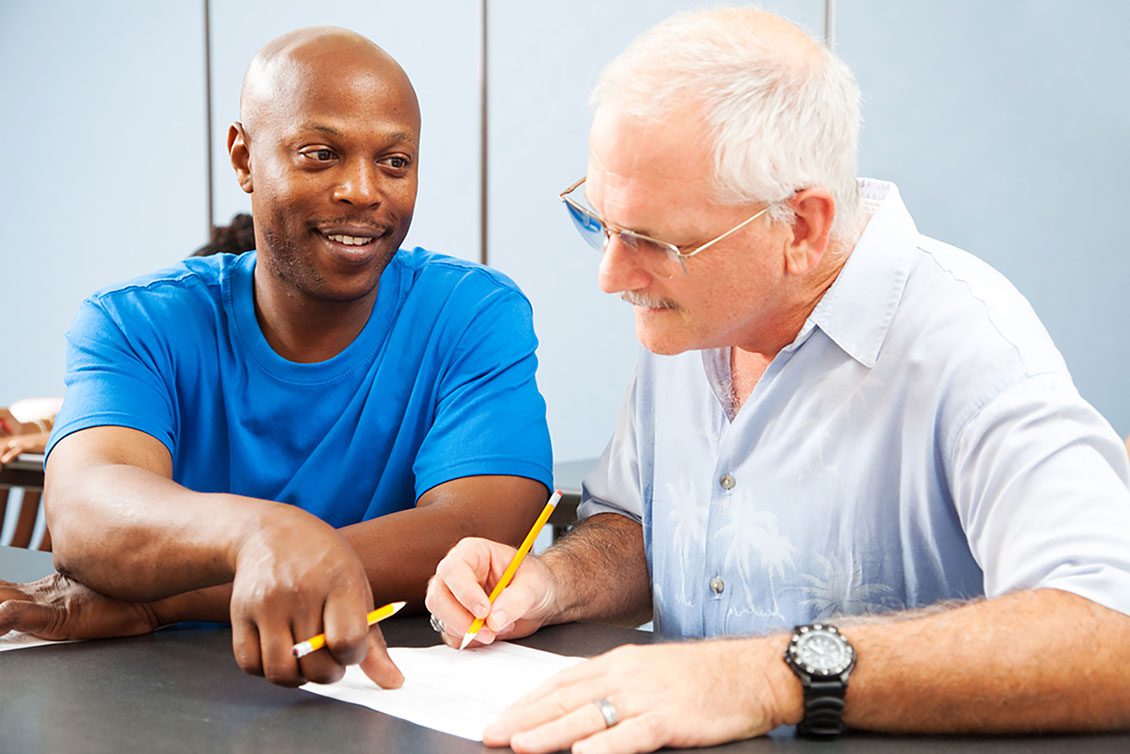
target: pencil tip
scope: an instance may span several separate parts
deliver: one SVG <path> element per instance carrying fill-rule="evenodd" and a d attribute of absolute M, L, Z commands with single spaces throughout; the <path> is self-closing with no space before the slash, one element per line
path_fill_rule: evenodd
<path fill-rule="evenodd" d="M 463 638 L 460 645 L 459 649 L 462 650 L 468 646 L 470 642 L 474 640 L 477 632 L 475 633 L 467 633 Z"/>

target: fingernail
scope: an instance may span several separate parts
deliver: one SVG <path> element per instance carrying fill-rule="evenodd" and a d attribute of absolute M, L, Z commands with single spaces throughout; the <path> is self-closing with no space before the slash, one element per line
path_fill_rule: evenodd
<path fill-rule="evenodd" d="M 484 741 L 488 739 L 497 740 L 495 741 L 502 739 L 503 735 L 503 731 L 502 726 L 496 723 L 492 723 L 484 729 L 483 734 Z"/>
<path fill-rule="evenodd" d="M 491 628 L 496 632 L 500 631 L 506 628 L 509 623 L 509 619 L 507 615 L 504 611 L 496 611 L 491 615 L 490 620 Z"/>

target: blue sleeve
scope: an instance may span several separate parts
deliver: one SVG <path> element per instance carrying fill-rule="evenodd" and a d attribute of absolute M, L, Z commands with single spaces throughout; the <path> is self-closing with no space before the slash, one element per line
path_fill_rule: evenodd
<path fill-rule="evenodd" d="M 67 335 L 67 368 L 65 397 L 47 448 L 48 456 L 59 440 L 74 432 L 97 426 L 120 426 L 138 430 L 159 439 L 174 455 L 175 415 L 170 390 L 165 378 L 170 372 L 167 354 L 152 338 L 146 339 L 143 334 L 152 330 L 142 326 L 128 336 L 101 299 L 93 298 L 84 301 Z"/>
<path fill-rule="evenodd" d="M 546 418 L 546 405 L 536 386 L 536 337 L 533 329 L 531 308 L 525 297 L 512 288 L 501 288 L 491 293 L 478 308 L 452 349 L 447 366 L 442 372 L 435 419 L 425 437 L 413 466 L 417 498 L 434 486 L 461 477 L 483 475 L 504 475 L 531 478 L 552 489 L 551 447 Z"/>

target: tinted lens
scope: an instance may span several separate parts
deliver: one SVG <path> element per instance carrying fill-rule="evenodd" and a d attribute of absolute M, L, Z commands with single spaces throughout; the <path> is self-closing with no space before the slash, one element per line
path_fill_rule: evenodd
<path fill-rule="evenodd" d="M 604 227 L 600 220 L 573 203 L 565 199 L 565 205 L 572 221 L 580 234 L 588 244 L 597 250 L 603 250 L 605 239 Z"/>

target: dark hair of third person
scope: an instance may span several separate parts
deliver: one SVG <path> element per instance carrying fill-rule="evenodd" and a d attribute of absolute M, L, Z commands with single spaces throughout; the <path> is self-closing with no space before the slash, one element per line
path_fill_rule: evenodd
<path fill-rule="evenodd" d="M 213 226 L 209 242 L 192 253 L 192 257 L 201 257 L 221 253 L 239 253 L 253 249 L 256 245 L 252 215 L 244 213 L 237 213 L 232 218 L 231 222 L 225 226 Z"/>

